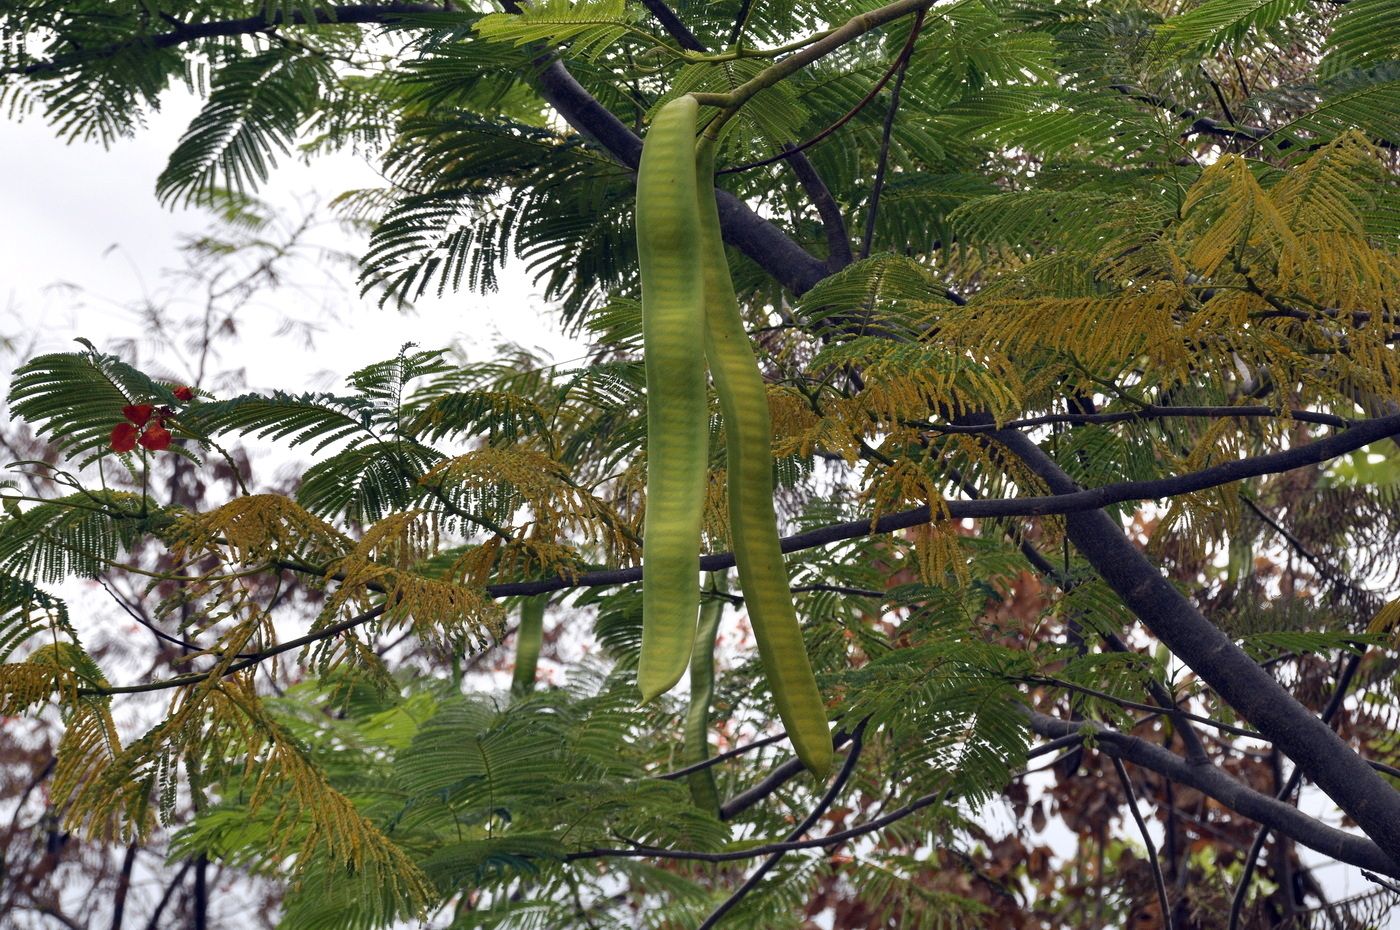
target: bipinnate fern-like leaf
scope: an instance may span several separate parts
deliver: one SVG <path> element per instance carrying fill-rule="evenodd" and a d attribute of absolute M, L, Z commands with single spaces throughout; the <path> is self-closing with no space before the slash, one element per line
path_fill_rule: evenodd
<path fill-rule="evenodd" d="M 1171 44 L 1192 50 L 1213 51 L 1223 45 L 1237 42 L 1254 30 L 1265 30 L 1307 7 L 1305 0 L 1206 0 L 1178 16 L 1168 19 L 1160 28 L 1160 32 Z"/>
<path fill-rule="evenodd" d="M 408 440 L 397 439 L 359 444 L 327 457 L 308 468 L 297 491 L 297 500 L 313 512 L 331 519 L 343 518 L 358 523 L 373 523 L 389 513 L 417 505 L 429 495 L 419 482 L 444 456 L 435 450 Z"/>
<path fill-rule="evenodd" d="M 363 440 L 374 436 L 372 420 L 366 409 L 357 409 L 356 399 L 312 394 L 293 395 L 280 392 L 268 394 L 250 394 L 203 404 L 190 413 L 191 424 L 211 435 L 230 433 L 289 441 L 290 446 L 309 444 L 313 453 L 341 440 L 356 438 Z"/>
<path fill-rule="evenodd" d="M 320 88 L 330 78 L 326 59 L 295 47 L 277 46 L 258 54 L 233 60 L 215 72 L 208 101 L 186 131 L 157 180 L 157 193 L 164 202 L 185 203 L 199 198 L 217 187 L 248 191 L 267 179 L 276 153 L 287 154 L 299 125 L 315 106 Z"/>
<path fill-rule="evenodd" d="M 665 44 L 660 40 L 652 38 L 634 25 L 634 17 L 623 0 L 544 0 L 512 13 L 495 13 L 482 17 L 476 24 L 476 32 L 487 40 L 521 45 L 539 43 L 555 46 L 567 45 L 573 54 L 582 59 L 600 56 L 623 37 L 633 32 L 653 46 Z"/>
<path fill-rule="evenodd" d="M 169 515 L 141 513 L 142 502 L 139 495 L 115 491 L 84 491 L 32 506 L 0 521 L 0 571 L 31 581 L 58 582 L 74 576 L 92 578 L 103 572 L 122 549 L 131 545 L 141 532 Z"/>
<path fill-rule="evenodd" d="M 1346 71 L 1316 86 L 1302 89 L 1314 101 L 1295 115 L 1273 128 L 1264 143 L 1270 150 L 1283 151 L 1299 148 L 1310 151 L 1351 132 L 1360 132 L 1376 144 L 1395 145 L 1400 138 L 1400 62 L 1391 61 L 1370 67 Z M 1266 110 L 1280 98 L 1294 95 L 1262 94 L 1250 106 Z"/>
<path fill-rule="evenodd" d="M 1391 0 L 1351 0 L 1339 13 L 1325 43 L 1326 54 L 1319 69 L 1325 77 L 1386 62 L 1400 61 L 1400 19 Z"/>
<path fill-rule="evenodd" d="M 15 414 L 35 427 L 36 432 L 70 457 L 93 453 L 108 447 L 111 429 L 124 420 L 123 407 L 130 404 L 149 403 L 161 405 L 178 403 L 169 386 L 157 382 L 124 361 L 96 350 L 89 342 L 79 339 L 89 350 L 81 353 L 55 353 L 38 356 L 16 369 L 10 388 L 9 403 Z"/>
<path fill-rule="evenodd" d="M 378 222 L 363 260 L 361 280 L 365 291 L 379 287 L 384 299 L 411 302 L 434 288 L 439 295 L 464 285 L 476 290 L 494 290 L 497 271 L 513 253 L 523 259 L 529 269 L 544 269 L 546 298 L 565 300 L 565 319 L 575 320 L 584 308 L 602 302 L 606 289 L 631 279 L 635 246 L 631 232 L 631 180 L 618 167 L 593 157 L 573 138 L 545 129 L 505 119 L 463 115 L 423 115 L 404 121 L 398 142 L 385 157 L 393 176 L 404 178 L 408 193 Z"/>
<path fill-rule="evenodd" d="M 48 632 L 53 636 L 76 640 L 76 632 L 71 625 L 65 601 L 39 588 L 29 581 L 8 574 L 0 575 L 0 663 L 5 662 L 19 648 L 38 634 Z"/>

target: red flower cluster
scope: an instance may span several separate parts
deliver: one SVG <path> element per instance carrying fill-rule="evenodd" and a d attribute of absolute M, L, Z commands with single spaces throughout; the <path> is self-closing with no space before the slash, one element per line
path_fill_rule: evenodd
<path fill-rule="evenodd" d="M 112 429 L 110 436 L 110 445 L 115 452 L 124 453 L 133 451 L 137 445 L 151 451 L 162 451 L 169 448 L 172 434 L 164 426 L 164 419 L 173 415 L 174 411 L 168 406 L 156 407 L 150 404 L 132 404 L 124 406 L 122 412 L 125 420 Z M 187 402 L 194 398 L 194 391 L 188 386 L 179 386 L 172 391 L 177 399 Z"/>

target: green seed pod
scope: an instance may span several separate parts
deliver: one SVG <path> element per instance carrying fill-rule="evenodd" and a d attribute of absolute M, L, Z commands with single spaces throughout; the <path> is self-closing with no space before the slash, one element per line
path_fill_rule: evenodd
<path fill-rule="evenodd" d="M 723 574 L 716 574 L 711 589 L 716 594 L 702 604 L 690 665 L 690 703 L 685 720 L 685 740 L 681 761 L 688 766 L 710 758 L 709 731 L 709 715 L 715 687 L 714 654 L 717 633 L 725 602 L 718 594 L 724 591 Z M 697 806 L 717 815 L 721 804 L 711 767 L 687 775 L 692 798 Z"/>
<path fill-rule="evenodd" d="M 646 137 L 638 173 L 636 220 L 642 289 L 644 350 L 647 390 L 647 468 L 643 563 L 643 635 L 637 680 L 645 702 L 673 688 L 687 668 L 694 639 L 699 601 L 699 549 L 708 455 L 707 403 L 705 386 L 704 319 L 694 149 L 698 104 L 686 95 L 668 103 L 659 111 Z"/>
<path fill-rule="evenodd" d="M 777 709 L 797 756 L 816 777 L 824 777 L 831 767 L 833 748 L 824 705 L 811 668 L 794 607 L 786 566 L 781 551 L 773 502 L 771 423 L 765 386 L 743 324 L 725 256 L 713 186 L 715 143 L 705 138 L 696 154 L 697 191 L 706 310 L 705 350 L 725 424 L 730 530 L 745 605 Z"/>
<path fill-rule="evenodd" d="M 511 688 L 512 694 L 516 696 L 527 694 L 534 689 L 537 667 L 543 636 L 543 618 L 548 599 L 548 595 L 540 595 L 524 600 L 521 605 L 516 648 L 516 659 Z"/>

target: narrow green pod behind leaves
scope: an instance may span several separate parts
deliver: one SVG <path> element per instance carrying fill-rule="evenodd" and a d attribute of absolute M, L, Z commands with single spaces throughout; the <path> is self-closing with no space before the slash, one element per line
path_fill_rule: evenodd
<path fill-rule="evenodd" d="M 789 579 L 779 542 L 773 499 L 771 421 L 764 383 L 742 322 L 724 250 L 713 187 L 714 143 L 705 139 L 696 154 L 697 189 L 706 308 L 705 349 L 725 424 L 730 530 L 745 605 L 778 712 L 798 756 L 813 774 L 823 778 L 831 767 L 833 749 L 823 701 L 817 687 L 794 608 Z"/>
<path fill-rule="evenodd" d="M 511 688 L 512 694 L 518 696 L 526 694 L 534 689 L 537 666 L 543 638 L 543 618 L 548 599 L 548 595 L 539 595 L 525 600 L 521 603 L 519 624 L 517 634 L 516 659 Z"/>
<path fill-rule="evenodd" d="M 704 761 L 710 757 L 709 731 L 709 716 L 715 687 L 714 660 L 715 641 L 725 602 L 720 595 L 724 590 L 723 574 L 715 574 L 711 585 L 712 597 L 702 603 L 690 665 L 690 702 L 685 721 L 685 739 L 682 757 L 683 764 L 690 765 Z M 687 775 L 692 800 L 702 809 L 718 814 L 721 803 L 711 767 Z"/>
<path fill-rule="evenodd" d="M 638 172 L 636 220 L 642 288 L 644 352 L 647 390 L 647 494 L 643 546 L 643 635 L 637 680 L 645 702 L 663 694 L 677 683 L 687 667 L 694 638 L 699 602 L 699 549 L 708 455 L 708 422 L 705 384 L 704 315 L 694 153 L 697 105 L 693 97 L 683 96 L 662 107 L 646 136 Z"/>

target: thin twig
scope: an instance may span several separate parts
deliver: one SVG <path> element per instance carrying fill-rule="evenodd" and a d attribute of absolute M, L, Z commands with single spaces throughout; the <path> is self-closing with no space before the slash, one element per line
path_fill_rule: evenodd
<path fill-rule="evenodd" d="M 695 772 L 703 770 L 726 761 L 735 757 L 780 741 L 786 738 L 786 732 L 777 734 L 742 745 L 693 764 L 655 776 L 659 780 L 677 780 Z"/>
<path fill-rule="evenodd" d="M 851 736 L 851 747 L 841 769 L 836 778 L 810 813 L 788 836 L 788 842 L 799 840 L 831 806 L 844 788 L 854 772 L 863 748 L 863 733 L 868 722 L 868 718 L 861 720 L 854 729 Z M 784 855 L 785 850 L 774 853 L 759 866 L 740 887 L 715 909 L 696 930 L 711 930 L 721 919 L 759 884 L 765 875 L 775 867 Z"/>
<path fill-rule="evenodd" d="M 1259 854 L 1270 833 L 1270 826 L 1264 825 L 1259 828 L 1245 857 L 1244 868 L 1233 898 L 1226 930 L 1238 930 L 1243 907 L 1254 872 Z M 1346 693 L 1363 657 L 1360 652 L 1351 656 L 1338 679 L 1338 683 L 1322 715 L 1323 722 L 1329 724 L 1341 707 Z M 1278 800 L 1285 801 L 1297 789 L 1302 777 L 1302 768 L 1295 763 L 1294 767 L 1287 781 L 1277 794 Z"/>
<path fill-rule="evenodd" d="M 1146 848 L 1148 862 L 1153 875 L 1161 909 L 1164 930 L 1173 930 L 1173 922 L 1164 878 L 1161 869 L 1156 848 L 1138 806 L 1136 795 L 1132 784 L 1123 762 L 1115 756 L 1111 758 L 1121 784 L 1125 792 L 1129 808 Z"/>
<path fill-rule="evenodd" d="M 160 919 L 174 892 L 182 881 L 192 865 L 193 860 L 187 858 L 165 889 L 154 910 L 147 925 L 146 930 L 159 930 Z"/>
<path fill-rule="evenodd" d="M 921 29 L 926 15 L 926 9 L 920 9 L 917 14 L 908 40 L 898 62 L 897 72 L 883 126 L 881 144 L 869 204 L 860 254 L 862 260 L 869 258 L 872 249 L 880 198 L 883 191 L 894 124 L 900 101 L 902 86 L 912 52 L 914 41 Z"/>
<path fill-rule="evenodd" d="M 300 637 L 248 655 L 245 659 L 232 663 L 220 673 L 220 677 L 225 677 L 252 666 L 269 658 L 333 636 L 380 616 L 386 611 L 386 605 L 381 604 L 366 611 Z M 201 682 L 210 677 L 208 672 L 200 672 L 144 684 L 127 686 L 86 688 L 78 689 L 79 695 L 104 695 L 151 692 Z"/>
<path fill-rule="evenodd" d="M 1020 680 L 1029 683 L 1061 688 L 1105 700 L 1128 709 L 1140 710 L 1158 716 L 1164 714 L 1178 716 L 1239 736 L 1267 741 L 1260 733 L 1189 712 L 1176 707 L 1169 706 L 1165 707 L 1136 702 L 1105 692 L 1052 677 L 1036 676 L 1022 676 Z"/>
<path fill-rule="evenodd" d="M 1360 874 L 1368 880 L 1379 885 L 1383 888 L 1390 891 L 1400 896 L 1400 885 L 1382 878 L 1366 869 L 1362 869 Z"/>
<path fill-rule="evenodd" d="M 808 139 L 777 154 L 761 159 L 721 169 L 716 174 L 739 173 L 768 165 L 789 157 L 795 153 L 804 151 L 832 136 L 869 104 L 897 72 L 901 73 L 908 60 L 909 55 L 918 33 L 916 29 L 911 31 L 904 48 L 867 93 L 838 119 Z"/>
<path fill-rule="evenodd" d="M 1134 410 L 1102 413 L 1071 413 L 1049 414 L 1010 421 L 1003 425 L 1007 428 L 1024 429 L 1056 424 L 1102 424 L 1177 417 L 1190 418 L 1281 418 L 1345 429 L 1355 424 L 1356 420 L 1331 414 L 1303 409 L 1283 409 L 1262 405 L 1225 405 L 1179 406 L 1145 405 Z M 941 433 L 972 434 L 993 432 L 998 428 L 993 424 L 951 424 L 917 423 L 920 428 Z"/>

